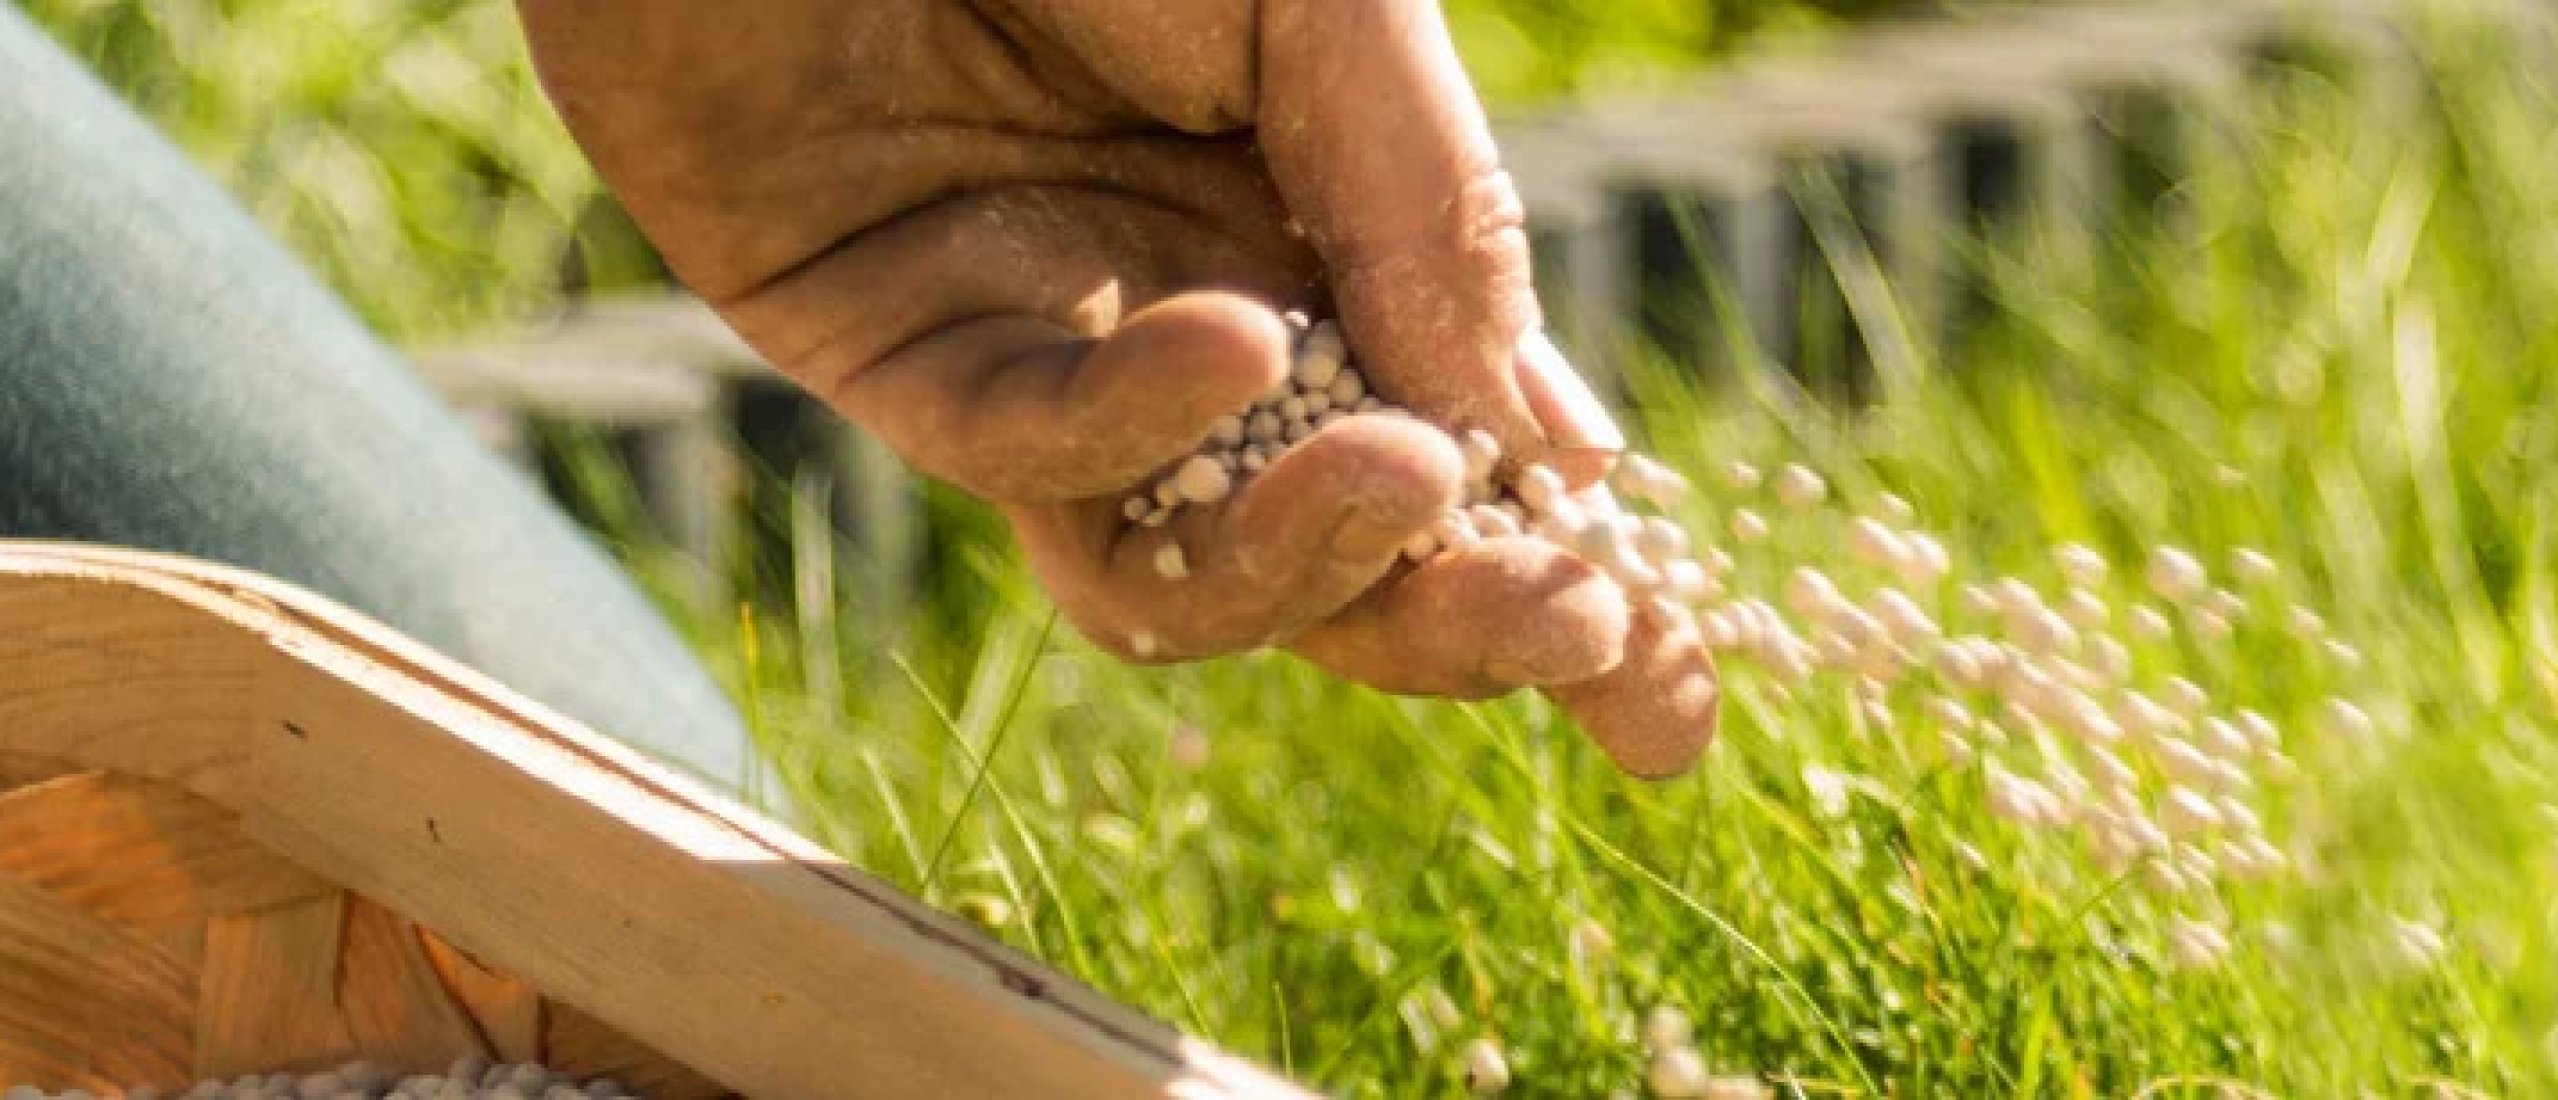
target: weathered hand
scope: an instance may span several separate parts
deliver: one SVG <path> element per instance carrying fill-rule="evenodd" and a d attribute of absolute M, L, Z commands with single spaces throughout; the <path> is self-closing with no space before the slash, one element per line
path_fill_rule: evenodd
<path fill-rule="evenodd" d="M 1219 507 L 1189 509 L 1167 529 L 1128 529 L 1118 511 L 1126 491 L 1197 445 L 1212 421 L 1270 389 L 1289 365 L 1281 308 L 1339 316 L 1377 392 L 1444 426 L 1489 430 L 1513 461 L 1545 461 L 1578 485 L 1601 475 L 1623 442 L 1604 410 L 1537 332 L 1520 208 L 1433 3 L 1426 0 L 779 0 L 735 7 L 688 0 L 522 0 L 525 23 L 547 88 L 598 168 L 680 277 L 762 352 L 919 467 L 1001 505 L 1039 576 L 1071 620 L 1098 643 L 1135 660 L 1180 660 L 1276 643 L 1386 690 L 1474 697 L 1545 685 L 1630 772 L 1662 775 L 1688 766 L 1711 732 L 1715 687 L 1710 659 L 1690 632 L 1668 637 L 1609 580 L 1575 557 L 1529 538 L 1494 539 L 1404 570 L 1396 549 L 1459 497 L 1460 461 L 1443 435 L 1408 420 L 1350 416 L 1291 449 Z M 1167 581 L 1151 565 L 1162 538 L 1182 541 L 1192 576 Z"/>

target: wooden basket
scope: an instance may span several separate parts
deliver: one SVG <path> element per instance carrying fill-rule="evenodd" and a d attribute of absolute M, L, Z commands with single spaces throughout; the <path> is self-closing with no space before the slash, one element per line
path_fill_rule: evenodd
<path fill-rule="evenodd" d="M 362 1056 L 408 1072 L 437 1071 L 468 1052 L 618 1078 L 650 1097 L 1304 1096 L 1297 1088 L 1113 1003 L 840 863 L 800 837 L 323 599 L 258 576 L 168 557 L 61 544 L 0 541 L 0 1083 L 114 1094 L 128 1085 L 176 1089 L 202 1077 L 319 1068 Z"/>

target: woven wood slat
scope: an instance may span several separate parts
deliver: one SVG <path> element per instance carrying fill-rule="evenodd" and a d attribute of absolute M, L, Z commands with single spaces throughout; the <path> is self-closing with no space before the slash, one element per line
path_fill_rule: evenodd
<path fill-rule="evenodd" d="M 337 1010 L 336 972 L 345 923 L 346 895 L 336 892 L 245 913 L 212 915 L 208 922 L 196 1022 L 195 1070 L 200 1077 L 228 1077 L 248 1072 L 326 1068 L 356 1053 L 351 1029 Z"/>
<path fill-rule="evenodd" d="M 510 974 L 490 968 L 433 934 L 421 933 L 420 948 L 453 1003 L 472 1021 L 475 1034 L 486 1047 L 491 1057 L 501 1061 L 522 1061 L 542 1056 L 543 998 L 531 985 Z"/>
<path fill-rule="evenodd" d="M 90 915 L 31 885 L 0 875 L 0 1081 L 41 1081 L 58 1088 L 76 1086 L 97 1090 L 136 1081 L 173 1081 L 184 1077 L 190 1058 L 195 990 L 194 973 L 147 940 Z"/>
<path fill-rule="evenodd" d="M 333 885 L 279 858 L 238 831 L 230 811 L 174 787 L 110 773 L 87 773 L 50 779 L 0 794 L 0 873 L 23 880 L 103 919 L 127 927 L 151 928 L 200 922 L 205 915 L 243 912 L 333 893 Z"/>
<path fill-rule="evenodd" d="M 491 1055 L 471 1016 L 456 1005 L 428 957 L 416 926 L 400 915 L 361 897 L 349 896 L 336 998 L 358 1049 L 371 1058 L 395 1065 L 430 1065 L 462 1051 Z"/>

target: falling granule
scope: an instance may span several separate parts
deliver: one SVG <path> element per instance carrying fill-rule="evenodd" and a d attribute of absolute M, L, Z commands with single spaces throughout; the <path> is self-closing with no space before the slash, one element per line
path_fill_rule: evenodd
<path fill-rule="evenodd" d="M 2090 665 L 2108 686 L 2120 684 L 2130 679 L 2134 669 L 2134 659 L 2128 647 L 2112 635 L 2097 634 L 2089 642 Z"/>
<path fill-rule="evenodd" d="M 1663 586 L 1669 595 L 1683 602 L 1694 604 L 1719 598 L 1724 594 L 1723 586 L 1703 565 L 1693 560 L 1667 562 L 1662 565 Z"/>
<path fill-rule="evenodd" d="M 2234 877 L 2251 880 L 2264 878 L 2280 871 L 2288 862 L 2284 854 L 2260 834 L 2225 841 L 2222 853 L 2222 863 Z"/>
<path fill-rule="evenodd" d="M 2160 824 L 2170 835 L 2181 838 L 2193 837 L 2220 827 L 2223 819 L 2219 809 L 2211 799 L 2188 787 L 2174 786 L 2163 797 L 2160 812 Z"/>
<path fill-rule="evenodd" d="M 1912 597 L 1899 590 L 1887 587 L 1876 590 L 1872 598 L 1873 614 L 1883 623 L 1893 642 L 1903 645 L 1917 646 L 1932 642 L 1943 634 L 1941 628 Z"/>
<path fill-rule="evenodd" d="M 2062 616 L 2047 608 L 2038 605 L 2014 610 L 2009 618 L 2009 631 L 2019 646 L 2031 657 L 2048 658 L 2074 653 L 2078 647 L 2078 633 Z"/>
<path fill-rule="evenodd" d="M 1789 575 L 1785 589 L 1786 604 L 1798 614 L 1807 618 L 1827 618 L 1842 601 L 1834 582 L 1822 571 L 1813 566 L 1797 566 Z"/>
<path fill-rule="evenodd" d="M 2116 699 L 2114 713 L 2118 725 L 2128 733 L 2141 738 L 2163 737 L 2179 727 L 2181 720 L 2178 715 L 2138 690 L 2125 689 Z"/>
<path fill-rule="evenodd" d="M 1798 464 L 1788 464 L 1779 470 L 1774 483 L 1774 492 L 1779 502 L 1786 507 L 1799 510 L 1811 508 L 1821 503 L 1827 495 L 1827 483 L 1818 473 Z"/>
<path fill-rule="evenodd" d="M 1700 1100 L 1773 1100 L 1776 1094 L 1772 1087 L 1758 1078 L 1746 1076 L 1725 1076 L 1709 1079 L 1698 1096 Z"/>
<path fill-rule="evenodd" d="M 1993 764 L 1988 780 L 1989 804 L 1994 814 L 2015 824 L 2033 826 L 2047 823 L 2059 813 L 2057 799 L 2037 781 L 2017 775 Z"/>
<path fill-rule="evenodd" d="M 2268 752 L 2278 750 L 2281 744 L 2280 731 L 2271 720 L 2261 713 L 2247 708 L 2240 708 L 2234 714 L 2234 720 L 2241 731 L 2245 733 L 2253 749 Z"/>
<path fill-rule="evenodd" d="M 2323 706 L 2323 722 L 2336 737 L 2359 742 L 2370 737 L 2375 727 L 2367 712 L 2353 702 L 2340 698 L 2330 698 Z"/>
<path fill-rule="evenodd" d="M 2289 784 L 2299 777 L 2299 768 L 2289 755 L 2279 752 L 2264 753 L 2258 764 L 2260 773 L 2268 783 L 2276 785 Z"/>
<path fill-rule="evenodd" d="M 1886 524 L 1872 517 L 1858 516 L 1851 520 L 1849 528 L 1849 543 L 1851 550 L 1870 564 L 1888 567 L 1895 566 L 1906 553 L 1906 548 L 1899 535 Z"/>
<path fill-rule="evenodd" d="M 2205 690 L 2191 680 L 2181 676 L 2171 676 L 2162 683 L 2163 699 L 2175 713 L 2188 717 L 2199 717 L 2209 706 L 2209 697 Z"/>
<path fill-rule="evenodd" d="M 1925 706 L 1930 717 L 1946 730 L 1965 731 L 1973 727 L 1973 717 L 1962 702 L 1949 696 L 1938 695 L 1929 697 Z"/>
<path fill-rule="evenodd" d="M 1742 641 L 1741 629 L 1730 611 L 1718 608 L 1706 611 L 1698 616 L 1696 622 L 1700 638 L 1708 648 L 1717 651 L 1729 651 L 1739 647 Z"/>
<path fill-rule="evenodd" d="M 1897 571 L 1905 582 L 1915 586 L 1931 585 L 1946 576 L 1951 570 L 1951 557 L 1941 541 L 1926 532 L 1913 530 L 1905 533 L 1904 542 L 1906 553 Z"/>
<path fill-rule="evenodd" d="M 1439 1028 L 1453 1029 L 1464 1023 L 1464 1016 L 1451 996 L 1440 986 L 1433 984 L 1426 987 L 1421 997 L 1421 1005 L 1428 1018 Z"/>
<path fill-rule="evenodd" d="M 2274 560 L 2263 552 L 2255 549 L 2241 547 L 2230 552 L 2230 572 L 2241 583 L 2258 586 L 2270 585 L 2279 578 L 2280 570 Z"/>
<path fill-rule="evenodd" d="M 2448 945 L 2440 929 L 2433 924 L 2425 921 L 2403 918 L 2391 918 L 2390 925 L 2392 943 L 2401 961 L 2412 969 L 2429 969 L 2437 964 L 2447 952 Z"/>
<path fill-rule="evenodd" d="M 2094 773 L 2097 783 L 2109 792 L 2136 792 L 2140 776 L 2121 756 L 2110 748 L 2094 747 L 2086 750 L 2085 757 L 2090 771 Z"/>
<path fill-rule="evenodd" d="M 2226 935 L 2217 925 L 2198 919 L 2179 916 L 2170 921 L 2167 937 L 2173 959 L 2180 966 L 2190 969 L 2208 969 L 2216 966 L 2229 954 L 2230 944 Z"/>
<path fill-rule="evenodd" d="M 1613 935 L 1604 924 L 1592 918 L 1583 918 L 1573 923 L 1567 939 L 1574 958 L 1586 964 L 1603 961 L 1615 955 L 1616 943 Z"/>
<path fill-rule="evenodd" d="M 2208 577 L 2203 565 L 2191 554 L 2177 547 L 2163 546 L 2153 550 L 2148 567 L 2148 579 L 2153 591 L 2171 603 L 2182 604 L 2203 592 L 2208 587 Z"/>
<path fill-rule="evenodd" d="M 2261 818 L 2248 804 L 2233 797 L 2222 797 L 2216 803 L 2226 827 L 2231 833 L 2243 836 L 2253 836 L 2263 833 L 2263 824 Z"/>
<path fill-rule="evenodd" d="M 2173 627 L 2171 621 L 2155 607 L 2141 605 L 2133 607 L 2128 614 L 2129 630 L 2135 638 L 2145 642 L 2154 643 L 2165 641 L 2173 637 Z"/>
<path fill-rule="evenodd" d="M 2240 758 L 2245 756 L 2255 747 L 2252 739 L 2236 722 L 2216 716 L 2204 719 L 2199 731 L 2199 740 L 2203 748 L 2212 754 L 2226 758 Z"/>
<path fill-rule="evenodd" d="M 1883 492 L 1877 496 L 1875 512 L 1886 522 L 1896 526 L 1908 526 L 1917 520 L 1917 510 L 1905 499 L 1895 493 Z"/>
<path fill-rule="evenodd" d="M 2083 631 L 2097 631 L 2105 629 L 2111 622 L 2111 608 L 2099 595 L 2085 587 L 2073 587 L 2062 594 L 2059 609 L 2064 619 Z"/>
<path fill-rule="evenodd" d="M 1985 640 L 1976 638 L 1961 638 L 1948 643 L 1937 650 L 1935 667 L 1939 676 L 1952 686 L 1964 691 L 1979 691 L 1987 688 L 1996 670 L 1995 648 L 1986 654 L 1980 645 L 1974 644 Z"/>
<path fill-rule="evenodd" d="M 1978 757 L 1978 751 L 1970 739 L 1954 728 L 1946 727 L 1939 731 L 1939 750 L 1949 763 L 1958 767 L 1967 765 Z"/>
<path fill-rule="evenodd" d="M 1701 1055 L 1691 1047 L 1682 1043 L 1668 1048 L 1656 1049 L 1647 1066 L 1646 1083 L 1654 1096 L 1662 1098 L 1702 1098 L 1710 1081 L 1710 1073 Z"/>
<path fill-rule="evenodd" d="M 1182 722 L 1175 725 L 1168 741 L 1168 756 L 1176 768 L 1186 772 L 1195 772 L 1207 766 L 1211 749 L 1210 739 L 1205 730 L 1193 723 Z"/>
<path fill-rule="evenodd" d="M 1845 818 L 1848 808 L 1848 776 L 1835 770 L 1816 766 L 1806 766 L 1802 774 L 1807 796 L 1816 817 L 1833 821 Z"/>
<path fill-rule="evenodd" d="M 2062 573 L 2075 585 L 2091 587 L 2101 583 L 2108 571 L 2108 563 L 2102 554 L 2090 547 L 2075 543 L 2065 543 L 2053 550 L 2054 562 Z"/>
<path fill-rule="evenodd" d="M 952 911 L 987 929 L 1001 929 L 1013 920 L 1013 908 L 1006 899 L 986 893 L 970 893 L 959 896 L 952 904 Z"/>
<path fill-rule="evenodd" d="M 1960 590 L 1960 598 L 1965 611 L 1976 616 L 1987 616 L 1999 613 L 2003 605 L 1996 589 L 1990 586 L 1975 584 L 1965 584 Z"/>
<path fill-rule="evenodd" d="M 2249 611 L 2245 598 L 2226 588 L 2214 588 L 2198 600 L 2199 607 L 2234 623 L 2244 619 Z"/>
<path fill-rule="evenodd" d="M 1511 1083 L 1511 1073 L 1502 1046 L 1489 1036 L 1477 1038 L 1466 1047 L 1463 1054 L 1463 1076 L 1467 1089 L 1478 1094 L 1495 1094 L 1505 1091 Z"/>
<path fill-rule="evenodd" d="M 1754 510 L 1742 508 L 1731 511 L 1729 519 L 1730 531 L 1735 540 L 1745 544 L 1756 543 L 1765 539 L 1769 533 L 1768 522 Z"/>
<path fill-rule="evenodd" d="M 1634 499 L 1665 507 L 1679 504 L 1691 490 L 1687 480 L 1675 471 L 1648 456 L 1629 452 L 1622 457 L 1613 479 L 1619 491 Z"/>
<path fill-rule="evenodd" d="M 1647 1013 L 1642 1023 L 1641 1040 L 1646 1048 L 1655 1052 L 1662 1052 L 1686 1047 L 1693 1039 L 1693 1024 L 1687 1013 L 1676 1005 L 1666 1003 L 1655 1006 Z"/>

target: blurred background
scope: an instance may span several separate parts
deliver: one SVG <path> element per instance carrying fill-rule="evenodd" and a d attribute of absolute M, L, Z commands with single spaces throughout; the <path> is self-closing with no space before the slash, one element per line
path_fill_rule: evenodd
<path fill-rule="evenodd" d="M 1734 661 L 1724 737 L 1697 778 L 1656 786 L 1625 781 L 1537 699 L 1470 707 L 1380 698 L 1266 655 L 1146 672 L 1117 667 L 1058 627 L 986 511 L 905 473 L 773 379 L 681 302 L 540 98 L 509 5 L 495 0 L 29 0 L 26 7 L 196 158 L 606 541 L 678 621 L 746 710 L 782 789 L 758 791 L 850 859 L 1147 1010 L 1346 1095 L 1405 1096 L 1484 1086 L 1489 1043 L 1509 1089 L 1535 1095 L 1681 1094 L 1638 1022 L 1664 1003 L 1694 1016 L 1701 1063 L 1761 1095 L 2532 1096 L 2558 1086 L 2558 581 L 2551 472 L 2558 469 L 2558 40 L 2527 4 L 2115 5 L 1463 0 L 1445 5 L 1531 205 L 1542 291 L 1561 331 L 1658 453 L 1701 483 L 1682 518 L 1735 554 L 1734 591 L 1773 594 L 1805 563 L 1862 577 L 1841 523 L 1856 512 L 1936 531 L 1965 577 L 2084 588 L 2120 625 L 2150 599 L 2142 563 L 2183 547 L 2221 573 L 2242 549 L 2275 564 L 2228 608 L 2128 645 L 2143 677 L 2184 676 L 2279 732 L 2280 748 L 2246 778 L 2275 867 L 2159 878 L 2114 865 L 2075 833 L 2003 811 L 1995 777 L 2054 750 L 1956 721 L 1926 690 L 1809 690 Z M 1784 511 L 1732 463 L 1820 470 L 1830 510 Z M 2117 564 L 2096 582 L 2054 565 L 2055 546 L 2085 546 Z M 1738 510 L 1768 513 L 1771 536 L 1721 539 Z"/>
<path fill-rule="evenodd" d="M 23 6 L 161 126 L 311 262 L 381 331 L 405 342 L 452 335 L 542 309 L 577 291 L 653 285 L 659 278 L 645 245 L 618 215 L 545 103 L 530 73 L 511 4 L 499 2 L 119 2 L 32 0 Z M 1895 7 L 1880 0 L 1647 2 L 1602 5 L 1476 0 L 1448 7 L 1481 90 L 1498 104 L 1532 103 L 1585 88 L 1639 87 L 1674 80 L 1764 32 L 1833 26 Z"/>

